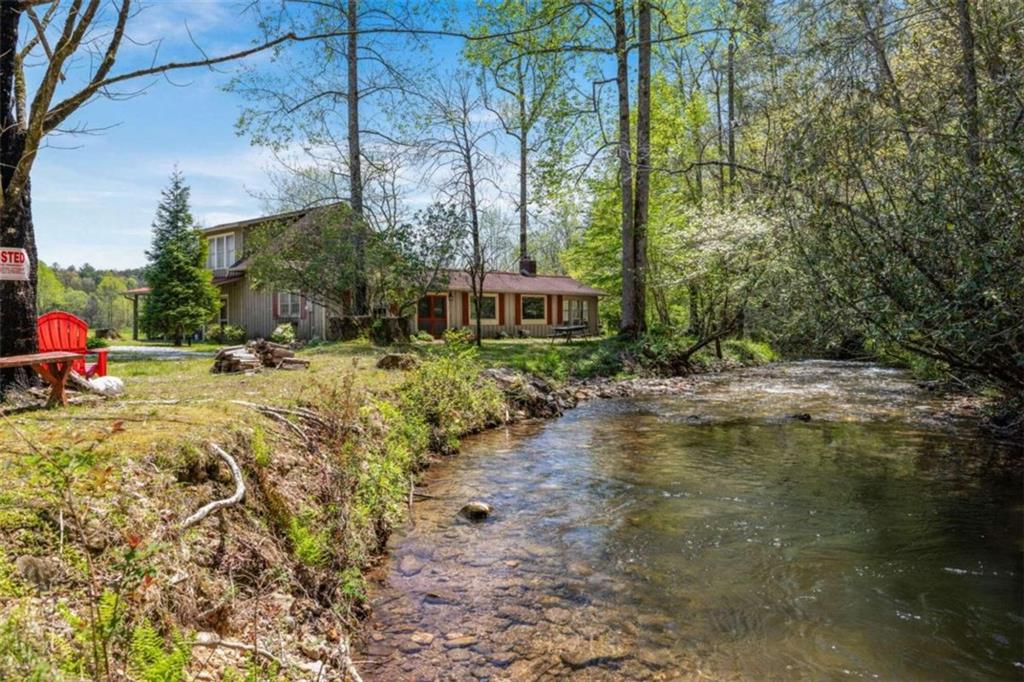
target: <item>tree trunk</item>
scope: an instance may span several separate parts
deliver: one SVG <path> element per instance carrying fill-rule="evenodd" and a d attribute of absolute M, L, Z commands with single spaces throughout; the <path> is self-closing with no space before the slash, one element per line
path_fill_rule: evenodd
<path fill-rule="evenodd" d="M 650 190 L 651 126 L 651 107 L 650 96 L 651 74 L 651 6 L 649 0 L 640 0 L 638 4 L 638 34 L 639 40 L 638 55 L 637 104 L 637 158 L 635 191 L 634 228 L 635 318 L 634 335 L 638 335 L 646 331 L 647 228 Z"/>
<path fill-rule="evenodd" d="M 359 113 L 358 50 L 356 29 L 358 20 L 357 0 L 348 0 L 347 13 L 347 24 L 349 31 L 347 38 L 347 111 L 350 188 L 350 202 L 352 210 L 361 217 L 364 213 L 361 162 Z M 357 265 L 354 296 L 354 312 L 358 315 L 368 314 L 368 294 L 365 273 L 365 237 L 361 230 L 353 230 L 355 251 L 355 258 Z"/>
<path fill-rule="evenodd" d="M 970 11 L 969 0 L 956 0 L 958 23 L 958 31 L 961 48 L 961 67 L 962 95 L 964 102 L 963 127 L 968 140 L 966 159 L 969 168 L 975 169 L 981 162 L 980 145 L 980 130 L 977 73 L 976 67 L 974 34 Z"/>
<path fill-rule="evenodd" d="M 721 77 L 717 70 L 712 67 L 713 73 L 715 104 L 717 129 L 716 130 L 716 143 L 717 155 L 719 163 L 725 157 L 724 144 L 724 126 L 722 112 L 721 89 Z M 725 169 L 719 164 L 717 177 L 718 181 L 718 188 L 719 202 L 724 204 L 725 196 Z"/>
<path fill-rule="evenodd" d="M 734 65 L 736 44 L 734 31 L 730 30 L 729 35 L 727 58 L 727 133 L 730 195 L 734 189 L 736 172 L 735 127 L 736 123 L 735 102 L 735 72 Z"/>
<path fill-rule="evenodd" d="M 688 333 L 694 335 L 698 335 L 700 327 L 699 310 L 699 293 L 696 285 L 689 285 L 688 290 L 688 314 L 689 324 Z"/>
<path fill-rule="evenodd" d="M 527 234 L 528 228 L 528 214 L 527 210 L 528 188 L 527 166 L 528 160 L 528 124 L 527 119 L 524 75 L 519 71 L 517 83 L 519 99 L 519 185 L 520 256 L 521 260 L 529 258 Z"/>
<path fill-rule="evenodd" d="M 629 335 L 635 335 L 637 315 L 636 307 L 635 236 L 633 218 L 634 209 L 631 158 L 630 115 L 627 40 L 625 18 L 624 0 L 615 0 L 614 11 L 617 70 L 616 78 L 618 98 L 618 137 L 619 177 L 621 209 L 622 261 L 622 279 L 620 332 Z"/>
<path fill-rule="evenodd" d="M 37 352 L 36 310 L 37 253 L 32 218 L 30 185 L 26 184 L 17 202 L 10 204 L 5 202 L 0 210 L 0 245 L 27 249 L 30 266 L 30 278 L 28 282 L 0 281 L 0 357 Z M 16 51 L 20 16 L 22 9 L 19 3 L 0 2 L 0 106 L 0 189 L 7 198 L 9 185 L 24 148 L 24 132 L 17 118 L 14 86 L 16 71 Z M 15 383 L 29 383 L 33 374 L 26 368 L 0 371 L 0 395 Z"/>
<path fill-rule="evenodd" d="M 476 313 L 476 343 L 477 347 L 482 347 L 482 325 L 481 316 L 483 285 L 486 272 L 480 236 L 480 230 L 473 159 L 473 148 L 467 136 L 464 134 L 465 162 L 471 226 L 473 252 L 472 257 L 473 263 L 471 277 L 471 286 L 473 290 L 475 301 L 473 302 Z"/>

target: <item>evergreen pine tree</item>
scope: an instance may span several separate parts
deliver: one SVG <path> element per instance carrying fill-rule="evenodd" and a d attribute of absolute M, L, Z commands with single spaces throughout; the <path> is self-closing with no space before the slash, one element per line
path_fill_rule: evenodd
<path fill-rule="evenodd" d="M 180 345 L 185 336 L 212 319 L 219 307 L 219 291 L 211 284 L 212 274 L 205 266 L 208 246 L 196 227 L 189 208 L 190 191 L 181 172 L 175 169 L 168 186 L 163 192 L 153 225 L 153 237 L 151 249 L 146 253 L 149 260 L 145 277 L 152 291 L 145 299 L 141 325 L 149 336 L 159 335 L 171 337 L 176 345 Z"/>

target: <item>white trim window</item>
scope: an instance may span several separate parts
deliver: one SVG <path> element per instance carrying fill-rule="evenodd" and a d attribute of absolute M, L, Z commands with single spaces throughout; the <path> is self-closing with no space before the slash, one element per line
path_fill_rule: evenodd
<path fill-rule="evenodd" d="M 498 296 L 495 294 L 483 294 L 481 297 L 481 324 L 498 324 Z M 470 320 L 475 323 L 476 321 L 476 299 L 473 295 L 469 297 L 470 313 Z"/>
<path fill-rule="evenodd" d="M 235 251 L 235 237 L 234 233 L 227 234 L 208 238 L 209 248 L 207 266 L 211 269 L 225 269 L 230 267 L 236 262 Z"/>
<path fill-rule="evenodd" d="M 521 319 L 522 323 L 532 323 L 547 324 L 547 296 L 527 295 L 521 296 Z"/>
<path fill-rule="evenodd" d="M 583 299 L 563 298 L 563 323 L 568 324 L 589 324 L 589 300 Z"/>
<path fill-rule="evenodd" d="M 277 292 L 277 319 L 293 319 L 297 320 L 301 317 L 302 303 L 302 295 L 285 292 Z"/>

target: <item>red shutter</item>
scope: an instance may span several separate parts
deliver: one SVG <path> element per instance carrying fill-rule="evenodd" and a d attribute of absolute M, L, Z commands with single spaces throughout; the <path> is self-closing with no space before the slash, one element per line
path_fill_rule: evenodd
<path fill-rule="evenodd" d="M 515 296 L 515 325 L 522 325 L 522 312 L 521 303 L 522 295 L 517 293 Z"/>
<path fill-rule="evenodd" d="M 504 326 L 505 324 L 505 313 L 506 297 L 504 293 L 499 293 L 497 301 L 498 305 L 497 304 L 498 309 L 499 325 Z"/>
<path fill-rule="evenodd" d="M 468 292 L 463 292 L 462 297 L 462 305 L 463 309 L 462 313 L 463 323 L 464 326 L 469 326 L 470 320 L 470 300 Z"/>
<path fill-rule="evenodd" d="M 306 319 L 308 314 L 307 309 L 307 300 L 305 296 L 300 296 L 300 319 Z"/>
<path fill-rule="evenodd" d="M 272 314 L 275 319 L 279 317 L 278 294 L 277 292 L 272 292 Z"/>
<path fill-rule="evenodd" d="M 551 325 L 553 321 L 553 295 L 546 295 L 546 320 L 548 325 Z"/>
<path fill-rule="evenodd" d="M 563 299 L 562 295 L 558 295 L 556 301 L 556 319 L 558 324 L 562 324 L 564 322 L 563 317 Z"/>

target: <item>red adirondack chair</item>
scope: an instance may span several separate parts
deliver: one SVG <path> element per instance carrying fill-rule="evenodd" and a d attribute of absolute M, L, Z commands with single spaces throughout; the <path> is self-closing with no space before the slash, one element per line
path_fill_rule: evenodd
<path fill-rule="evenodd" d="M 61 311 L 53 311 L 40 316 L 37 323 L 38 333 L 39 352 L 66 351 L 95 354 L 98 362 L 87 364 L 84 359 L 74 361 L 72 367 L 74 371 L 87 378 L 95 376 L 107 376 L 107 349 L 87 350 L 86 340 L 88 333 L 87 324 L 79 318 L 69 313 Z"/>

